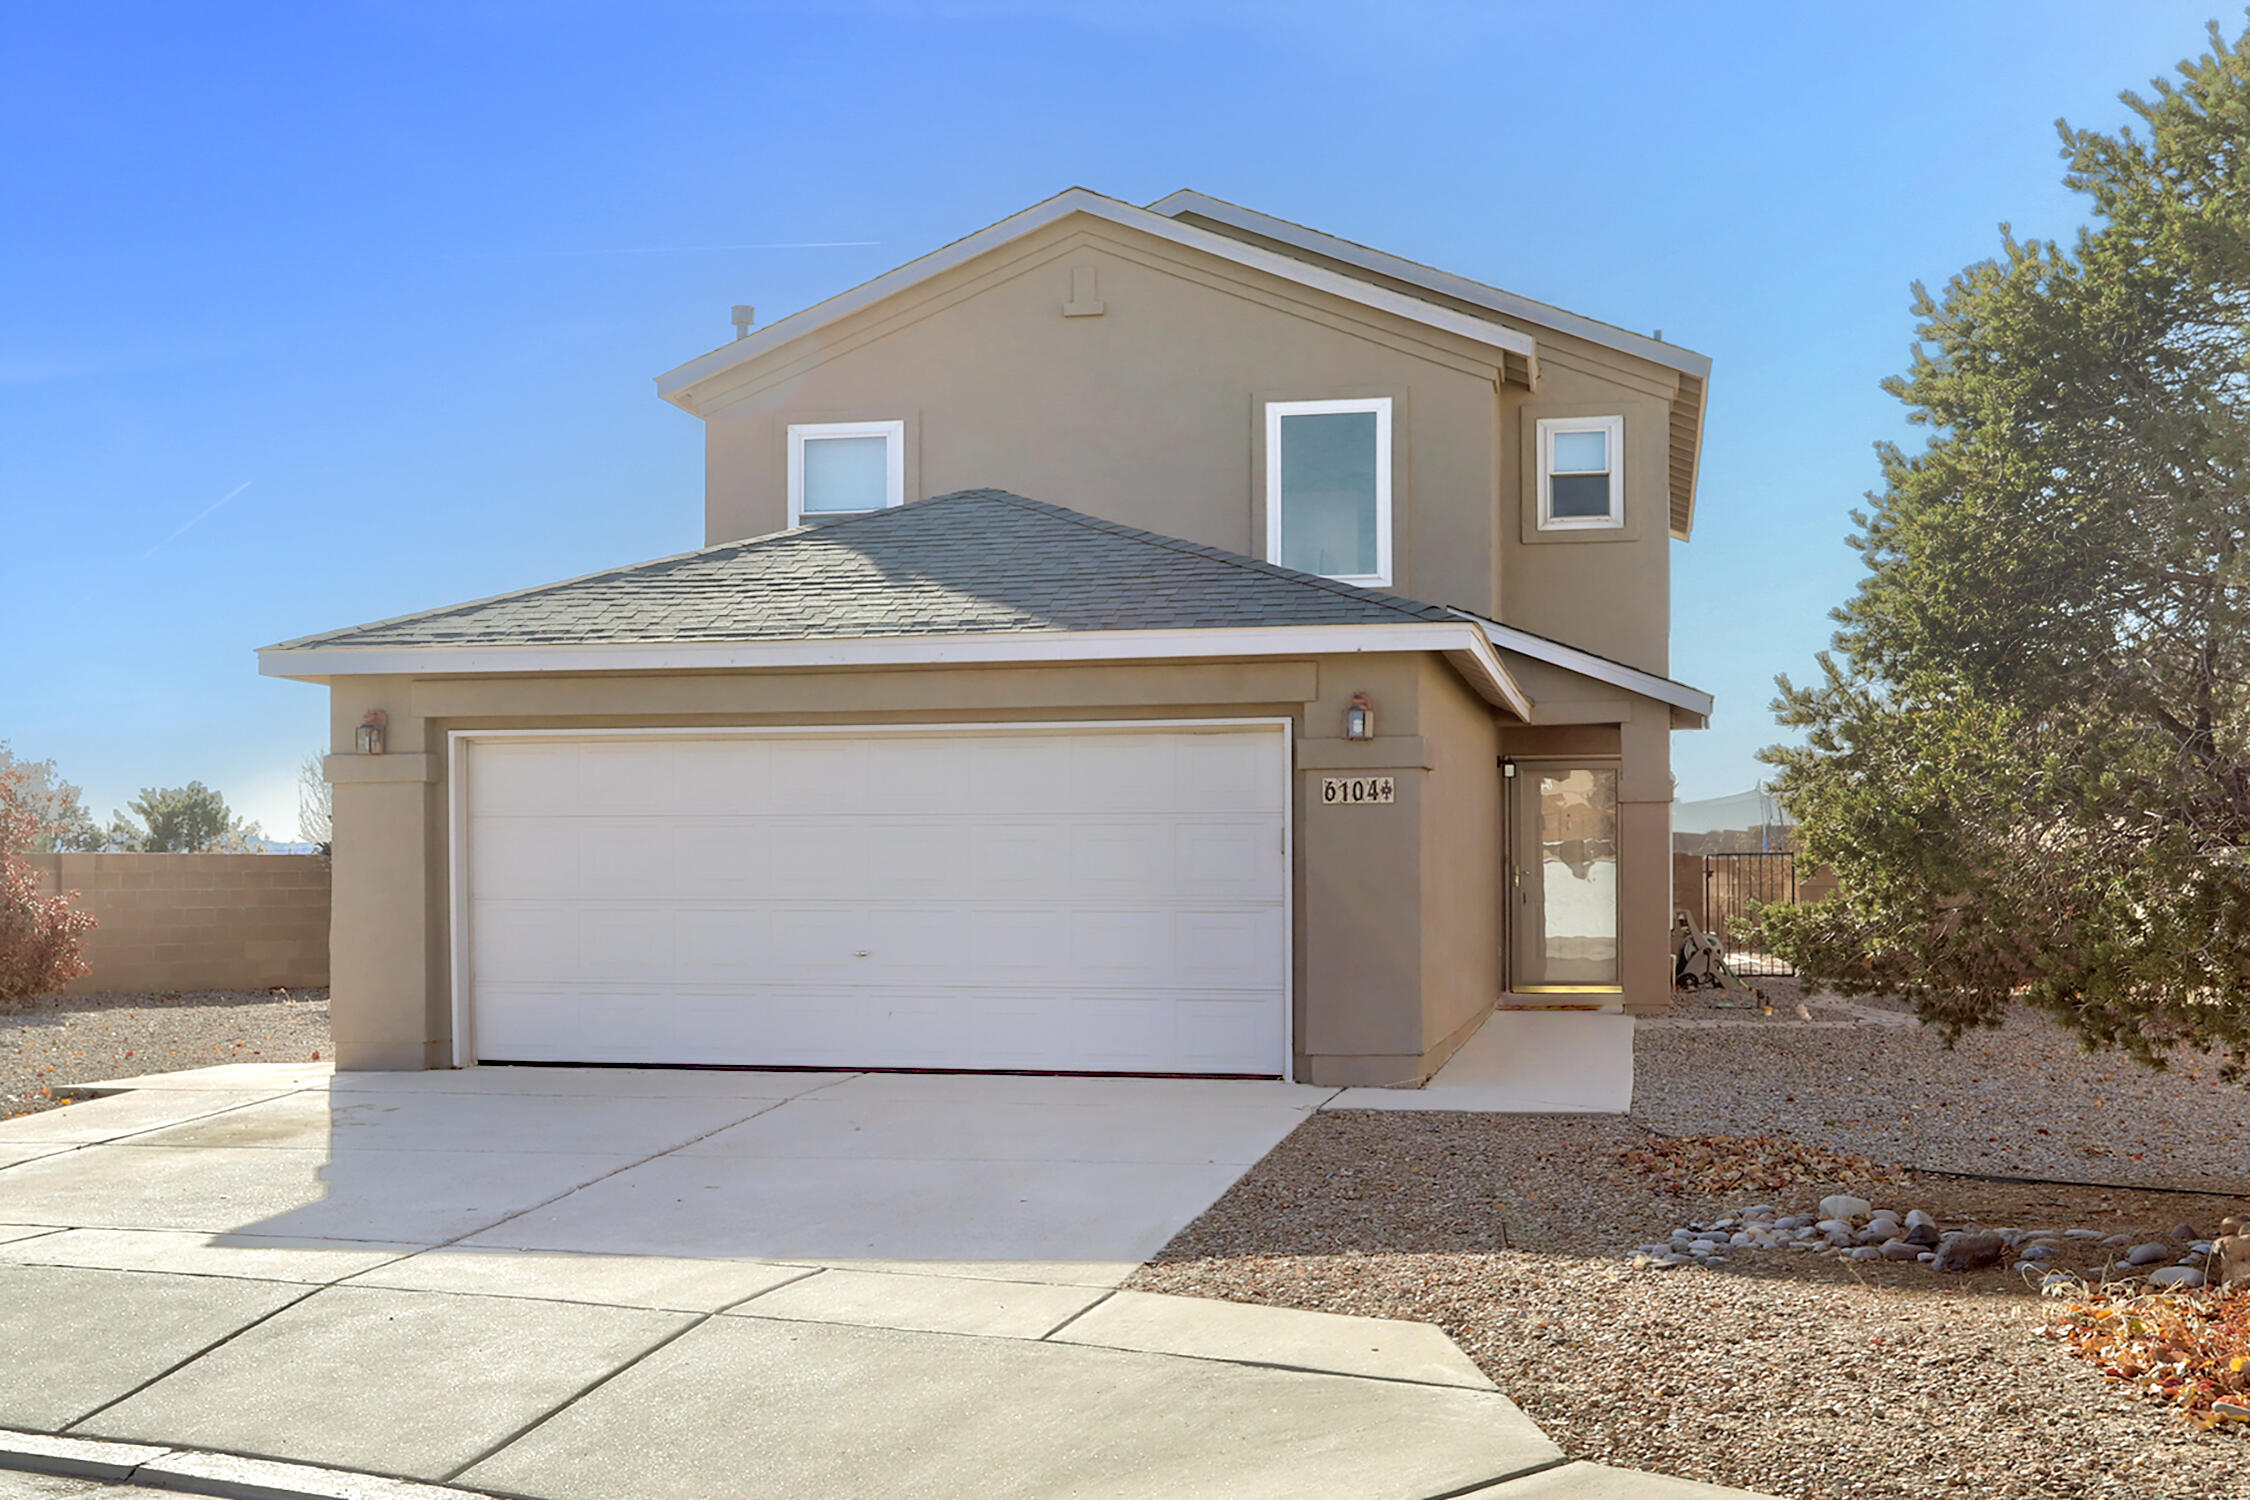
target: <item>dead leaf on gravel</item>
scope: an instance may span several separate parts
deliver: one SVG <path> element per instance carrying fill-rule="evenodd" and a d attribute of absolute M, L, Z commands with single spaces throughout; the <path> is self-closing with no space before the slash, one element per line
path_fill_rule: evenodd
<path fill-rule="evenodd" d="M 1721 1196 L 1744 1190 L 1776 1190 L 1832 1184 L 1908 1184 L 1914 1177 L 1904 1169 L 1875 1163 L 1866 1157 L 1801 1142 L 1784 1134 L 1747 1136 L 1652 1137 L 1647 1143 L 1617 1153 L 1617 1160 L 1653 1178 L 1665 1190 L 1677 1196 Z"/>

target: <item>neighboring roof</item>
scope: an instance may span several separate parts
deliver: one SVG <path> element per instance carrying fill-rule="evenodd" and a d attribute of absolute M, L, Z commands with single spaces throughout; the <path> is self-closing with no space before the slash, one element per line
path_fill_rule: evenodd
<path fill-rule="evenodd" d="M 830 323 L 1074 213 L 1084 213 L 1482 343 L 1515 358 L 1526 381 L 1537 345 L 1531 336 L 1481 316 L 1328 269 L 1075 186 L 1055 196 L 860 285 L 705 354 L 657 377 L 660 397 L 693 412 L 696 388 L 706 381 Z"/>
<path fill-rule="evenodd" d="M 1149 206 L 1152 212 L 1204 224 L 1254 244 L 1304 258 L 1307 264 L 1366 276 L 1409 295 L 1428 295 L 1470 314 L 1495 313 L 1673 369 L 1680 374 L 1680 388 L 1670 411 L 1668 494 L 1669 531 L 1683 541 L 1692 532 L 1702 430 L 1711 362 L 1708 356 L 1238 205 L 1190 190 L 1180 190 Z"/>
<path fill-rule="evenodd" d="M 1684 541 L 1692 527 L 1710 359 L 1698 353 L 1186 189 L 1144 208 L 1075 186 L 951 244 L 657 376 L 659 396 L 693 413 L 702 384 L 846 316 L 1076 212 L 1084 213 L 1484 344 L 1500 352 L 1510 379 L 1534 382 L 1538 344 L 1531 334 L 1494 319 L 1493 315 L 1560 333 L 1677 371 L 1681 382 L 1670 413 L 1668 495 L 1670 532 Z"/>
<path fill-rule="evenodd" d="M 997 490 L 972 490 L 700 550 L 486 599 L 289 641 L 273 651 L 316 647 L 479 646 L 820 639 L 1064 631 L 1220 629 L 1250 626 L 1351 625 L 1452 621 L 1453 612 L 1097 518 Z"/>

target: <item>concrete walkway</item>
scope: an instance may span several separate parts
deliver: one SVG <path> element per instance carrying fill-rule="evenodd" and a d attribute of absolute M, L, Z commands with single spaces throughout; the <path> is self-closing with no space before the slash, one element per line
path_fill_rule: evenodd
<path fill-rule="evenodd" d="M 121 1093 L 0 1125 L 0 1429 L 0 1465 L 209 1492 L 376 1496 L 365 1478 L 215 1480 L 225 1454 L 537 1498 L 1026 1495 L 1524 1498 L 1725 1494 L 1571 1464 L 1435 1327 L 1118 1291 L 1118 1284 L 1334 1090 L 1223 1082 L 535 1069 L 331 1077 L 325 1068 L 247 1065 L 115 1082 Z"/>
<path fill-rule="evenodd" d="M 1441 1110 L 1499 1113 L 1626 1113 L 1630 1110 L 1634 1077 L 1634 1017 L 1572 1010 L 1496 1010 L 1421 1089 L 1348 1088 L 1323 1107 L 1334 1109 Z"/>

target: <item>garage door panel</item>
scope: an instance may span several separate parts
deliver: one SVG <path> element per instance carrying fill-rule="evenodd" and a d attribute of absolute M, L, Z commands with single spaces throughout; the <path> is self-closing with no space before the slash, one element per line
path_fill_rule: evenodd
<path fill-rule="evenodd" d="M 1073 948 L 1070 931 L 1052 909 L 1045 906 L 1027 910 L 979 910 L 970 914 L 967 926 L 969 947 L 967 979 L 976 984 L 1009 986 L 1026 984 L 1068 986 Z"/>
<path fill-rule="evenodd" d="M 878 900 L 911 899 L 955 887 L 961 869 L 963 826 L 955 821 L 935 819 L 896 820 L 868 821 L 863 830 L 865 841 L 866 894 Z"/>
<path fill-rule="evenodd" d="M 674 748 L 674 807 L 680 814 L 727 818 L 750 816 L 783 810 L 784 800 L 776 788 L 769 745 L 759 740 L 680 741 Z"/>
<path fill-rule="evenodd" d="M 481 997 L 488 985 L 516 979 L 565 980 L 580 969 L 575 912 L 534 903 L 488 902 L 479 904 L 472 972 Z"/>
<path fill-rule="evenodd" d="M 675 867 L 671 887 L 682 900 L 759 900 L 786 897 L 792 893 L 774 869 L 770 844 L 763 829 L 744 818 L 676 826 L 652 832 L 650 840 Z"/>
<path fill-rule="evenodd" d="M 1071 851 L 1070 890 L 1072 895 L 1118 892 L 1144 898 L 1171 876 L 1173 861 L 1173 828 L 1168 824 L 1152 820 L 1134 823 L 1081 822 L 1068 830 Z"/>
<path fill-rule="evenodd" d="M 471 833 L 478 853 L 472 864 L 470 890 L 473 899 L 574 899 L 578 893 L 578 829 L 567 824 L 544 823 L 524 818 L 476 819 Z"/>
<path fill-rule="evenodd" d="M 867 760 L 863 747 L 852 741 L 826 738 L 786 736 L 765 742 L 773 811 L 810 815 L 864 807 L 868 797 Z"/>
<path fill-rule="evenodd" d="M 878 984 L 907 983 L 930 984 L 959 979 L 969 961 L 970 941 L 952 909 L 943 907 L 907 908 L 882 907 L 866 911 L 863 929 L 868 936 L 868 957 L 863 961 L 867 982 Z"/>
<path fill-rule="evenodd" d="M 1175 803 L 1182 811 L 1238 814 L 1251 811 L 1279 814 L 1286 799 L 1286 785 L 1274 774 L 1272 744 L 1255 735 L 1205 733 L 1179 735 L 1175 744 Z"/>
<path fill-rule="evenodd" d="M 576 797 L 578 749 L 576 742 L 512 742 L 496 755 L 490 747 L 479 747 L 468 758 L 466 779 L 471 808 L 479 816 L 543 815 Z"/>
<path fill-rule="evenodd" d="M 1197 900 L 1254 900 L 1263 898 L 1286 877 L 1286 857 L 1275 822 L 1239 820 L 1181 825 L 1175 831 L 1170 875 L 1175 888 L 1185 897 Z"/>
<path fill-rule="evenodd" d="M 828 989 L 812 990 L 783 987 L 751 1011 L 752 1021 L 739 1044 L 752 1054 L 729 1059 L 748 1063 L 763 1055 L 784 1066 L 821 1066 L 823 1061 L 860 1054 L 866 1044 L 871 996 Z"/>
<path fill-rule="evenodd" d="M 1069 846 L 1054 836 L 1054 822 L 1020 819 L 1010 822 L 973 825 L 968 832 L 970 883 L 968 894 L 981 900 L 1052 896 L 1064 887 L 1069 867 Z"/>
<path fill-rule="evenodd" d="M 761 907 L 739 906 L 681 910 L 674 914 L 676 965 L 681 978 L 703 982 L 729 979 L 738 974 L 768 972 L 779 961 L 774 938 L 775 912 Z"/>
<path fill-rule="evenodd" d="M 671 978 L 674 967 L 672 935 L 676 914 L 670 910 L 647 908 L 620 908 L 584 903 L 576 909 L 580 969 L 595 982 L 626 980 L 653 982 Z"/>
<path fill-rule="evenodd" d="M 970 811 L 987 816 L 1017 816 L 1041 814 L 1066 814 L 1073 811 L 1071 767 L 1060 736 L 1024 735 L 979 740 L 973 761 Z"/>
<path fill-rule="evenodd" d="M 637 814 L 660 814 L 677 810 L 674 795 L 674 774 L 678 753 L 677 745 L 667 745 L 655 751 L 630 741 L 594 741 L 578 746 L 577 780 L 578 812 L 591 816 L 629 816 Z"/>
<path fill-rule="evenodd" d="M 1278 733 L 1095 730 L 631 736 L 595 741 L 474 741 L 466 763 L 469 975 L 477 1055 L 490 1060 L 1259 1073 L 1285 1072 L 1286 776 Z"/>
<path fill-rule="evenodd" d="M 1067 745 L 1070 808 L 1091 813 L 1167 813 L 1178 808 L 1175 765 L 1176 736 L 1151 735 L 1087 738 Z"/>
<path fill-rule="evenodd" d="M 967 814 L 974 810 L 974 778 L 978 741 L 969 737 L 944 738 L 894 737 L 869 740 L 864 747 L 865 783 L 861 807 L 872 813 L 935 814 Z"/>
<path fill-rule="evenodd" d="M 1169 977 L 1173 983 L 1200 986 L 1251 986 L 1271 972 L 1284 939 L 1278 913 L 1264 908 L 1235 911 L 1186 911 L 1173 914 L 1175 968 Z"/>
<path fill-rule="evenodd" d="M 767 865 L 774 881 L 798 897 L 823 900 L 863 899 L 869 892 L 868 830 L 855 822 L 791 817 L 768 820 L 761 829 L 765 840 Z"/>
<path fill-rule="evenodd" d="M 1215 996 L 1199 999 L 1184 999 L 1175 1006 L 1176 1039 L 1184 1055 L 1200 1060 L 1210 1072 L 1257 1072 L 1270 1046 L 1271 1017 L 1266 1006 L 1260 1001 Z"/>
<path fill-rule="evenodd" d="M 1074 1029 L 1082 1035 L 1085 1052 L 1103 1069 L 1118 1071 L 1151 1071 L 1161 1060 L 1175 1055 L 1171 1005 L 1153 998 L 1104 997 L 1083 999 L 1077 1006 Z"/>
<path fill-rule="evenodd" d="M 1171 912 L 1161 908 L 1131 910 L 1097 907 L 1073 907 L 1067 920 L 1072 942 L 1071 965 L 1080 982 L 1117 986 L 1161 986 L 1170 973 L 1172 958 Z"/>
<path fill-rule="evenodd" d="M 857 983 L 858 950 L 864 946 L 864 914 L 856 906 L 822 906 L 794 903 L 772 909 L 771 980 L 782 984 L 825 983 Z"/>
<path fill-rule="evenodd" d="M 578 829 L 576 894 L 581 900 L 670 900 L 695 894 L 693 882 L 683 889 L 681 852 L 668 819 L 581 819 Z"/>

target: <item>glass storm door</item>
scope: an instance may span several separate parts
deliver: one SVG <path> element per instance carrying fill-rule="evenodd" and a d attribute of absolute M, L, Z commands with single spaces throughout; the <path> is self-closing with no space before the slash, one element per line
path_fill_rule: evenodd
<path fill-rule="evenodd" d="M 1617 768 L 1607 765 L 1520 762 L 1508 782 L 1509 868 L 1509 989 L 1519 992 L 1549 990 L 1610 990 L 1619 987 Z"/>

